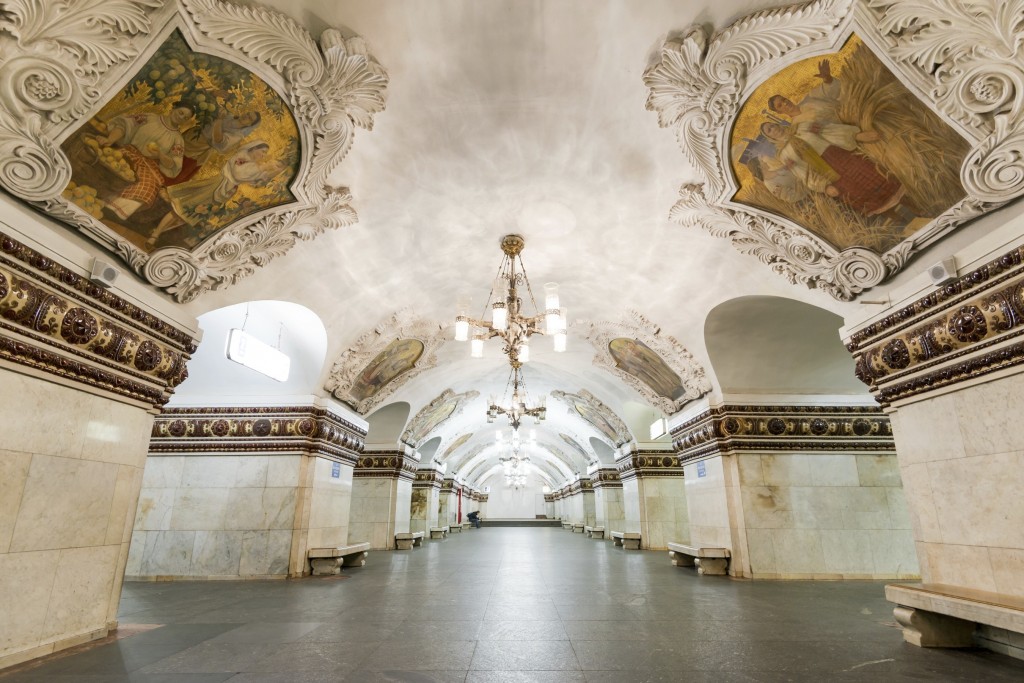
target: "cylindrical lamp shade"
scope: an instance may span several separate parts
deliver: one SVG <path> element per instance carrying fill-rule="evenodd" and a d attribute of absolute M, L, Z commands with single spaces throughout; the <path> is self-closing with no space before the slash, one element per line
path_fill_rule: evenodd
<path fill-rule="evenodd" d="M 455 328 L 455 341 L 466 341 L 469 336 L 469 327 L 470 327 L 468 319 L 462 316 L 456 317 Z"/>
<path fill-rule="evenodd" d="M 518 350 L 518 358 L 519 362 L 524 363 L 529 362 L 530 356 L 530 351 L 528 342 L 524 342 L 519 345 Z"/>
<path fill-rule="evenodd" d="M 504 331 L 507 327 L 507 310 L 504 302 L 497 302 L 493 304 L 492 311 L 492 325 L 497 330 Z"/>
<path fill-rule="evenodd" d="M 471 340 L 471 357 L 476 358 L 483 358 L 484 339 L 477 337 Z"/>
<path fill-rule="evenodd" d="M 559 307 L 558 283 L 547 283 L 544 285 L 545 295 L 545 309 L 558 309 Z"/>

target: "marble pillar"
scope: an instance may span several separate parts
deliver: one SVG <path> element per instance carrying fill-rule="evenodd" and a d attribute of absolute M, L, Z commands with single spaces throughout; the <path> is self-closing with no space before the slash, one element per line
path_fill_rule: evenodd
<path fill-rule="evenodd" d="M 667 542 L 688 543 L 690 538 L 689 521 L 683 477 L 683 469 L 672 451 L 634 451 L 618 458 L 616 462 L 622 484 L 624 511 L 624 532 L 641 533 L 641 548 L 653 550 L 667 549 Z"/>
<path fill-rule="evenodd" d="M 369 542 L 372 549 L 387 550 L 395 548 L 395 534 L 410 532 L 413 484 L 418 463 L 412 456 L 400 451 L 374 451 L 361 454 L 354 472 L 349 534 L 350 542 Z"/>
<path fill-rule="evenodd" d="M 417 470 L 412 485 L 410 512 L 410 532 L 423 532 L 429 538 L 429 528 L 438 526 L 440 505 L 440 492 L 443 476 L 433 463 L 429 463 L 426 467 L 422 467 Z"/>
<path fill-rule="evenodd" d="M 624 531 L 624 523 L 623 490 L 618 471 L 614 466 L 606 466 L 594 471 L 591 475 L 594 493 L 595 517 L 595 525 L 605 527 L 605 538 L 610 539 L 610 531 Z"/>

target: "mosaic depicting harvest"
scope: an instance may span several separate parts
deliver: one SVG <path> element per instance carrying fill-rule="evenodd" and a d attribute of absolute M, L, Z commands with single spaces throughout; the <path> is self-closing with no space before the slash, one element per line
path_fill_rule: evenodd
<path fill-rule="evenodd" d="M 373 359 L 368 364 L 356 378 L 349 393 L 352 398 L 359 402 L 373 397 L 385 386 L 399 376 L 413 368 L 424 351 L 423 343 L 415 339 L 400 339 L 392 342 Z"/>
<path fill-rule="evenodd" d="M 804 60 L 783 69 L 756 89 L 742 107 L 731 136 L 732 165 L 739 187 L 733 201 L 764 209 L 793 221 L 841 249 L 860 245 L 881 253 L 889 250 L 961 200 L 965 194 L 958 173 L 970 145 L 912 94 L 854 34 L 838 53 Z"/>
<path fill-rule="evenodd" d="M 673 401 L 683 397 L 686 391 L 681 382 L 681 378 L 664 362 L 660 356 L 638 339 L 617 338 L 609 341 L 609 351 L 618 368 L 635 377 L 651 388 L 657 394 Z"/>
<path fill-rule="evenodd" d="M 63 194 L 65 198 L 137 246 L 148 251 L 161 247 L 194 248 L 208 237 L 250 214 L 295 200 L 287 188 L 297 173 L 300 155 L 298 129 L 284 102 L 265 82 L 247 70 L 224 59 L 192 51 L 179 32 L 174 32 L 126 86 L 61 146 L 72 164 L 72 179 Z"/>

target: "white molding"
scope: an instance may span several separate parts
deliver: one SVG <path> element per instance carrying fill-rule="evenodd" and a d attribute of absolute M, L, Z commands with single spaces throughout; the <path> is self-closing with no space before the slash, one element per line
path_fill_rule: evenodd
<path fill-rule="evenodd" d="M 684 153 L 702 176 L 702 182 L 684 184 L 669 217 L 684 226 L 700 225 L 716 236 L 729 239 L 737 250 L 754 256 L 791 281 L 824 290 L 837 299 L 850 300 L 897 274 L 910 258 L 963 223 L 996 208 L 1024 192 L 1024 60 L 1021 53 L 1024 26 L 1004 18 L 1019 15 L 1021 0 L 980 0 L 966 4 L 957 0 L 860 0 L 816 0 L 809 3 L 751 14 L 711 37 L 699 24 L 663 44 L 659 61 L 646 70 L 644 80 L 649 90 L 647 109 L 657 112 L 660 126 L 675 128 Z M 800 59 L 835 51 L 852 32 L 859 34 L 894 75 L 972 144 L 960 170 L 967 197 L 882 255 L 856 245 L 840 251 L 789 220 L 729 201 L 738 187 L 728 164 L 728 135 L 743 102 L 767 78 Z"/>
<path fill-rule="evenodd" d="M 325 384 L 325 390 L 333 395 L 337 400 L 345 402 L 362 415 L 366 415 L 409 381 L 424 371 L 437 365 L 437 351 L 445 341 L 446 326 L 416 316 L 415 310 L 403 309 L 361 336 L 352 347 L 341 353 L 333 365 Z M 375 357 L 392 343 L 404 339 L 414 339 L 423 344 L 423 351 L 411 369 L 399 375 L 381 387 L 375 395 L 360 401 L 351 396 L 350 392 L 359 375 Z"/>
<path fill-rule="evenodd" d="M 336 28 L 323 31 L 318 45 L 304 29 L 285 15 L 258 7 L 244 7 L 217 0 L 112 0 L 72 3 L 43 0 L 11 0 L 5 3 L 0 29 L 15 37 L 0 60 L 0 185 L 57 220 L 78 228 L 84 235 L 113 252 L 148 282 L 182 302 L 189 301 L 209 290 L 231 285 L 289 250 L 297 240 L 310 240 L 327 230 L 353 224 L 357 219 L 348 189 L 327 184 L 328 177 L 348 153 L 356 127 L 371 128 L 373 115 L 384 109 L 388 76 L 358 37 L 344 37 Z M 71 165 L 58 143 L 111 98 L 175 27 L 180 29 L 193 48 L 227 58 L 260 76 L 289 104 L 301 136 L 302 162 L 290 189 L 297 201 L 242 218 L 190 250 L 174 247 L 145 252 L 60 196 L 71 178 Z"/>

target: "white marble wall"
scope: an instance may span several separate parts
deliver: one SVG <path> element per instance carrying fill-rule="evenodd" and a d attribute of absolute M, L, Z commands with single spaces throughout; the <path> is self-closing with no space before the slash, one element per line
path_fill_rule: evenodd
<path fill-rule="evenodd" d="M 642 518 L 641 507 L 641 497 L 638 477 L 622 480 L 622 495 L 624 519 L 623 520 L 623 531 L 633 533 L 637 533 L 641 532 L 641 522 Z"/>
<path fill-rule="evenodd" d="M 1024 433 L 1019 423 L 1024 407 L 1024 375 L 1017 374 L 903 406 L 891 415 L 901 474 L 909 506 L 910 517 L 924 581 L 999 593 L 1018 598 L 1024 597 L 1024 504 L 1020 501 L 1024 487 Z"/>
<path fill-rule="evenodd" d="M 304 531 L 304 542 L 293 543 L 293 567 L 298 562 L 305 568 L 306 552 L 307 548 L 347 545 L 349 541 L 350 512 L 353 486 L 353 466 L 341 463 L 339 477 L 332 477 L 334 461 L 319 457 L 307 457 L 303 463 L 308 465 L 304 479 L 304 494 L 308 501 L 308 518 L 296 526 Z"/>
<path fill-rule="evenodd" d="M 298 455 L 150 456 L 146 466 L 126 573 L 131 578 L 182 577 L 247 577 L 286 576 L 288 571 L 303 455 Z"/>
<path fill-rule="evenodd" d="M 410 481 L 395 478 L 373 477 L 358 477 L 353 480 L 352 497 L 349 528 L 349 539 L 350 543 L 363 542 L 370 542 L 371 548 L 380 550 L 395 549 L 395 533 L 408 531 L 410 527 L 412 488 Z"/>
<path fill-rule="evenodd" d="M 605 538 L 610 538 L 610 531 L 623 531 L 625 522 L 623 504 L 622 489 L 617 487 L 612 488 L 606 487 L 595 488 L 595 525 L 604 526 L 606 530 Z"/>
<path fill-rule="evenodd" d="M 116 624 L 116 615 L 153 416 L 145 410 L 22 374 L 0 369 L 0 412 L 6 425 L 0 456 L 0 662 L 0 668 L 102 636 Z"/>
<path fill-rule="evenodd" d="M 730 500 L 739 495 L 730 489 L 736 486 L 735 458 L 717 456 L 702 461 L 700 466 L 695 462 L 684 465 L 684 484 L 688 509 L 691 542 L 694 546 L 727 548 L 735 552 L 733 535 L 734 521 L 742 522 L 742 510 L 736 511 L 739 515 L 730 513 Z M 726 462 L 731 476 L 727 477 Z"/>
<path fill-rule="evenodd" d="M 655 550 L 667 549 L 667 542 L 688 543 L 690 539 L 689 522 L 685 486 L 681 477 L 656 477 L 647 476 L 637 479 L 640 515 L 641 548 Z"/>
<path fill-rule="evenodd" d="M 759 578 L 854 579 L 883 578 L 917 578 L 918 566 L 912 541 L 911 524 L 894 454 L 843 454 L 775 453 L 735 455 L 738 478 L 739 505 L 732 503 L 731 515 L 741 510 L 746 543 L 734 560 L 734 574 Z M 713 533 L 712 517 L 701 517 L 703 533 Z M 727 493 L 736 494 L 736 485 L 722 487 Z M 716 519 L 721 519 L 721 503 L 716 503 Z"/>
<path fill-rule="evenodd" d="M 409 530 L 413 532 L 428 532 L 430 527 L 436 527 L 439 504 L 439 489 L 432 487 L 426 488 L 413 488 L 411 492 L 410 523 Z"/>

